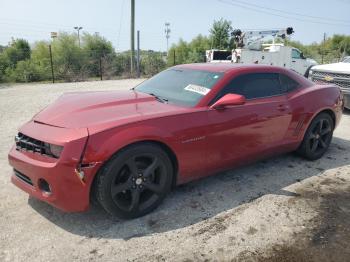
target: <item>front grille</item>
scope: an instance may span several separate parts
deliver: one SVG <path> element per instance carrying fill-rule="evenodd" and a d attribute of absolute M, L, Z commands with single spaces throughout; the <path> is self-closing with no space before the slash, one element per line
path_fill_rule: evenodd
<path fill-rule="evenodd" d="M 17 133 L 19 134 L 15 137 L 16 149 L 18 150 L 22 150 L 40 154 L 55 158 L 58 158 L 52 154 L 49 147 L 49 144 L 39 140 L 30 137 L 25 135 L 22 133 Z"/>
<path fill-rule="evenodd" d="M 23 174 L 16 170 L 14 170 L 14 173 L 16 177 L 17 177 L 26 183 L 32 186 L 33 186 L 33 182 L 32 181 L 29 177 Z"/>
<path fill-rule="evenodd" d="M 330 76 L 336 78 L 349 78 L 350 80 L 350 74 L 342 73 L 335 73 L 329 72 L 317 71 L 313 71 L 312 74 L 314 76 L 322 76 L 320 77 Z"/>
<path fill-rule="evenodd" d="M 318 71 L 313 71 L 312 74 L 312 80 L 317 83 L 322 84 L 328 84 L 330 83 L 338 85 L 340 88 L 349 89 L 350 89 L 350 74 L 342 73 L 337 73 Z"/>

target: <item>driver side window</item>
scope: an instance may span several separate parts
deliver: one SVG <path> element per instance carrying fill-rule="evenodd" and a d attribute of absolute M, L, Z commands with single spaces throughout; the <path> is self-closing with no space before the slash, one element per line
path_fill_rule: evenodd
<path fill-rule="evenodd" d="M 301 59 L 302 57 L 301 56 L 301 52 L 297 51 L 299 50 L 293 49 L 292 50 L 292 58 L 295 59 Z"/>
<path fill-rule="evenodd" d="M 275 73 L 254 73 L 252 74 L 247 74 L 236 77 L 232 79 L 230 83 L 223 88 L 216 98 L 214 102 L 216 101 L 225 95 L 230 93 L 243 95 L 247 100 L 251 99 L 255 99 L 274 96 L 281 95 L 281 87 L 279 78 L 279 74 Z"/>

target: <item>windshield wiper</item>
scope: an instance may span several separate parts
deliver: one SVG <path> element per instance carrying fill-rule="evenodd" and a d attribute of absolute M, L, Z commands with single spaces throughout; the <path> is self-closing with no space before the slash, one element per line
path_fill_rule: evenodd
<path fill-rule="evenodd" d="M 162 98 L 157 95 L 156 95 L 153 93 L 148 94 L 156 98 L 157 101 L 164 103 L 168 103 L 168 99 Z"/>

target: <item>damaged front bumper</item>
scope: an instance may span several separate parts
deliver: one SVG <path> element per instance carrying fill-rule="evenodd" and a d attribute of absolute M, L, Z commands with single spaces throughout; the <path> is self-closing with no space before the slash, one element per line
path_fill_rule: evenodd
<path fill-rule="evenodd" d="M 48 203 L 66 212 L 73 212 L 84 211 L 88 209 L 90 200 L 90 189 L 95 174 L 100 166 L 100 163 L 82 164 L 83 155 L 88 139 L 88 132 L 86 128 L 76 129 L 68 129 L 41 124 L 31 121 L 23 126 L 19 131 L 32 139 L 63 146 L 63 150 L 59 158 L 55 158 L 29 150 L 24 150 L 15 146 L 11 150 L 8 156 L 10 165 L 14 168 L 14 172 L 11 178 L 12 183 L 32 196 Z"/>

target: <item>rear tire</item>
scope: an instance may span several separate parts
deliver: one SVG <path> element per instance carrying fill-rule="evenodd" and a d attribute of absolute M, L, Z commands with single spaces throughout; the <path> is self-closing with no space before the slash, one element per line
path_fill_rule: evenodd
<path fill-rule="evenodd" d="M 101 171 L 97 178 L 96 184 L 96 194 L 98 201 L 105 210 L 109 213 L 120 218 L 128 219 L 142 216 L 154 210 L 163 200 L 171 188 L 173 173 L 173 169 L 171 161 L 166 153 L 157 145 L 150 143 L 143 143 L 130 146 L 117 153 L 105 166 Z"/>
<path fill-rule="evenodd" d="M 332 118 L 329 114 L 325 113 L 321 113 L 313 119 L 305 134 L 304 138 L 300 146 L 297 151 L 298 154 L 305 158 L 309 160 L 316 160 L 322 157 L 327 150 L 331 142 L 333 135 L 334 127 L 334 123 Z"/>

